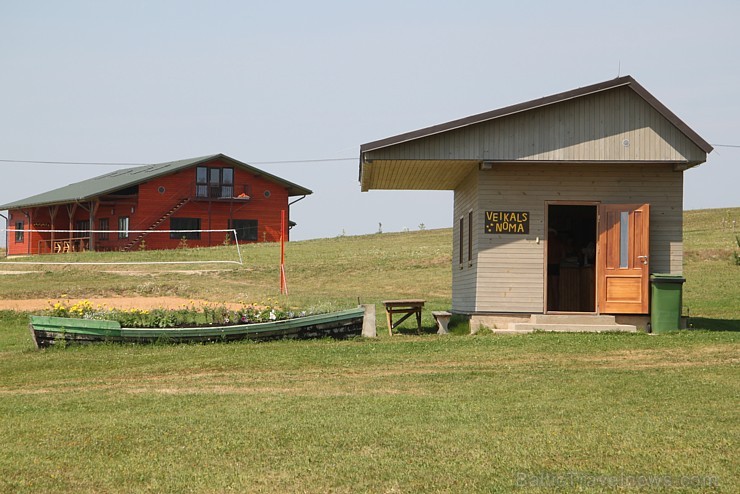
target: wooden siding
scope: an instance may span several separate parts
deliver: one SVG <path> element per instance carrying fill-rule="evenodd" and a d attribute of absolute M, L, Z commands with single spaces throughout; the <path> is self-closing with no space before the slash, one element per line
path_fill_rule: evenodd
<path fill-rule="evenodd" d="M 654 108 L 627 86 L 614 89 L 515 114 L 371 151 L 365 153 L 364 158 L 373 162 L 363 165 L 362 189 L 455 189 L 461 177 L 449 173 L 450 163 L 444 160 L 461 161 L 548 161 L 665 162 L 695 164 L 705 161 L 707 154 Z M 421 165 L 416 160 L 429 160 Z M 426 178 L 422 170 L 431 177 Z"/>
<path fill-rule="evenodd" d="M 23 211 L 17 210 L 10 210 L 7 224 L 6 245 L 8 255 L 22 255 L 31 253 L 31 247 L 35 240 L 33 232 L 28 232 L 32 227 L 32 217 L 27 216 Z M 16 224 L 22 222 L 24 232 L 22 241 L 16 241 Z"/>
<path fill-rule="evenodd" d="M 475 211 L 477 218 L 476 271 L 476 286 L 472 290 L 468 279 L 453 276 L 453 311 L 469 312 L 474 302 L 476 312 L 526 312 L 539 313 L 544 311 L 544 251 L 546 203 L 550 201 L 591 201 L 605 203 L 647 203 L 651 204 L 650 233 L 650 271 L 680 274 L 682 270 L 682 206 L 683 172 L 673 171 L 673 166 L 656 164 L 648 165 L 626 164 L 615 166 L 600 164 L 583 165 L 567 164 L 497 164 L 490 170 L 477 172 L 478 194 Z M 484 234 L 483 219 L 486 210 L 530 211 L 530 233 L 526 235 Z M 475 294 L 475 302 L 468 300 L 471 293 Z M 457 259 L 453 263 L 453 271 L 457 269 Z"/>
<path fill-rule="evenodd" d="M 271 181 L 234 166 L 231 162 L 214 160 L 200 165 L 211 167 L 234 167 L 234 191 L 237 196 L 247 184 L 252 196 L 249 201 L 236 201 L 227 199 L 201 200 L 195 197 L 195 166 L 139 185 L 137 195 L 105 201 L 98 209 L 92 229 L 97 231 L 100 218 L 108 218 L 110 230 L 117 230 L 120 217 L 129 217 L 129 230 L 146 230 L 182 199 L 192 199 L 171 216 L 175 218 L 197 218 L 201 220 L 200 229 L 226 229 L 230 219 L 258 221 L 258 242 L 278 242 L 280 237 L 281 210 L 288 210 L 288 192 L 286 188 Z M 90 220 L 89 202 L 77 206 L 71 221 L 64 205 L 60 206 L 52 226 L 48 207 L 33 208 L 29 211 L 31 222 L 19 211 L 13 211 L 14 218 L 23 216 L 27 230 L 32 223 L 35 229 L 53 229 L 62 230 L 73 229 L 76 222 Z M 51 239 L 48 233 L 27 232 L 23 243 L 13 243 L 14 238 L 9 238 L 8 254 L 39 254 L 39 241 Z M 167 249 L 176 248 L 180 242 L 166 234 L 146 235 L 145 240 L 147 249 Z M 119 239 L 117 234 L 110 234 L 107 240 L 100 240 L 95 236 L 96 250 L 120 250 L 138 235 L 131 233 L 127 239 Z M 203 233 L 200 240 L 188 240 L 189 247 L 222 245 L 227 233 Z M 171 230 L 169 218 L 158 226 L 157 230 Z M 56 238 L 69 235 L 59 233 Z M 159 187 L 164 187 L 164 192 L 159 192 Z M 269 198 L 264 194 L 269 190 Z"/>
<path fill-rule="evenodd" d="M 469 313 L 476 311 L 476 283 L 477 257 L 479 237 L 475 234 L 480 225 L 474 225 L 473 246 L 473 261 L 471 266 L 467 261 L 468 223 L 468 212 L 473 209 L 474 222 L 479 219 L 476 215 L 477 192 L 479 175 L 474 171 L 469 174 L 455 191 L 454 198 L 452 278 L 453 282 L 453 309 L 459 312 Z M 459 263 L 460 243 L 460 219 L 463 219 L 464 231 L 462 236 L 463 242 L 463 262 Z"/>
<path fill-rule="evenodd" d="M 258 242 L 278 242 L 280 237 L 281 209 L 288 209 L 288 194 L 286 189 L 274 183 L 253 175 L 242 169 L 235 168 L 234 184 L 235 194 L 240 193 L 247 184 L 251 192 L 250 201 L 211 200 L 200 200 L 194 198 L 173 214 L 171 218 L 201 218 L 201 229 L 227 229 L 229 219 L 250 219 L 258 221 Z M 144 230 L 150 226 L 183 197 L 193 196 L 195 191 L 195 167 L 142 184 L 139 188 L 139 205 L 136 216 L 131 217 L 131 230 Z M 220 245 L 224 241 L 225 233 L 204 233 L 200 240 L 189 240 L 188 244 L 192 246 Z M 158 241 L 156 239 L 164 239 L 164 235 L 151 235 L 146 238 L 148 248 L 172 248 L 178 241 L 169 239 Z M 228 163 L 215 163 L 206 164 L 210 167 L 231 167 Z M 169 218 L 157 228 L 160 230 L 170 229 Z M 160 186 L 166 187 L 164 195 L 157 192 Z M 265 190 L 270 192 L 269 197 L 265 197 Z"/>
<path fill-rule="evenodd" d="M 379 160 L 372 163 L 367 163 L 363 165 L 362 188 L 363 192 L 370 189 L 365 184 L 372 184 L 372 189 L 405 190 L 453 190 L 473 170 L 478 167 L 479 161 L 449 160 L 421 161 L 412 161 L 401 159 Z"/>

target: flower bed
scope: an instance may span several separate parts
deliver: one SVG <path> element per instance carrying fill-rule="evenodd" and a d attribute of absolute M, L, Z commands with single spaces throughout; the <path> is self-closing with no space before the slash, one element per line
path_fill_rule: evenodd
<path fill-rule="evenodd" d="M 193 303 L 174 309 L 158 308 L 149 310 L 141 309 L 121 309 L 109 308 L 103 305 L 93 305 L 90 301 L 85 300 L 72 305 L 62 302 L 50 303 L 50 308 L 44 311 L 44 315 L 57 317 L 117 321 L 122 327 L 141 328 L 159 328 L 219 326 L 265 322 L 290 319 L 297 317 L 308 315 L 306 311 L 298 312 L 286 311 L 277 306 L 275 302 L 264 304 L 242 304 L 241 308 L 235 310 L 227 307 L 223 304 L 204 304 L 197 306 Z"/>

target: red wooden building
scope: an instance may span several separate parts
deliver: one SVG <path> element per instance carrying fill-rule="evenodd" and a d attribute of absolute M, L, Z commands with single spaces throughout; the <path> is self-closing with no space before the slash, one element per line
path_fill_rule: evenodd
<path fill-rule="evenodd" d="M 105 251 L 116 250 L 139 250 L 144 243 L 145 249 L 169 249 L 179 247 L 185 239 L 189 247 L 223 245 L 226 240 L 226 232 L 195 232 L 191 230 L 213 230 L 236 229 L 239 242 L 275 242 L 280 240 L 281 212 L 286 210 L 286 222 L 289 222 L 290 197 L 309 195 L 312 191 L 222 154 L 123 169 L 0 206 L 0 210 L 8 210 L 7 255 L 25 255 L 87 250 Z M 156 230 L 183 230 L 179 232 L 151 234 Z M 70 233 L 49 230 L 75 230 Z M 120 232 L 107 234 L 107 230 Z"/>

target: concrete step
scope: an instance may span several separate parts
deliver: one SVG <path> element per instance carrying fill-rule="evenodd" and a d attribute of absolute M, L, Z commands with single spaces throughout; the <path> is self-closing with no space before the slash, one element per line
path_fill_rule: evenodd
<path fill-rule="evenodd" d="M 617 323 L 614 315 L 575 314 L 533 314 L 530 318 L 530 323 L 543 324 L 574 324 L 597 325 L 613 325 Z"/>
<path fill-rule="evenodd" d="M 534 332 L 533 330 L 527 330 L 505 329 L 494 329 L 493 328 L 492 333 L 499 335 L 519 335 L 526 334 Z"/>
<path fill-rule="evenodd" d="M 569 332 L 637 332 L 636 326 L 631 325 L 609 324 L 571 324 L 567 323 L 551 324 L 547 324 L 528 322 L 530 323 L 510 323 L 508 330 L 515 331 L 520 333 L 538 331 Z"/>

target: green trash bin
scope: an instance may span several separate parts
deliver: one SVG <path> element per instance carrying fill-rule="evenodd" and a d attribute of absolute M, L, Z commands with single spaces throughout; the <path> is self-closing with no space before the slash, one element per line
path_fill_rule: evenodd
<path fill-rule="evenodd" d="M 682 275 L 660 274 L 653 274 L 650 276 L 651 284 L 651 327 L 653 333 L 663 333 L 668 331 L 680 329 L 681 324 L 682 302 L 682 287 L 685 279 Z"/>

